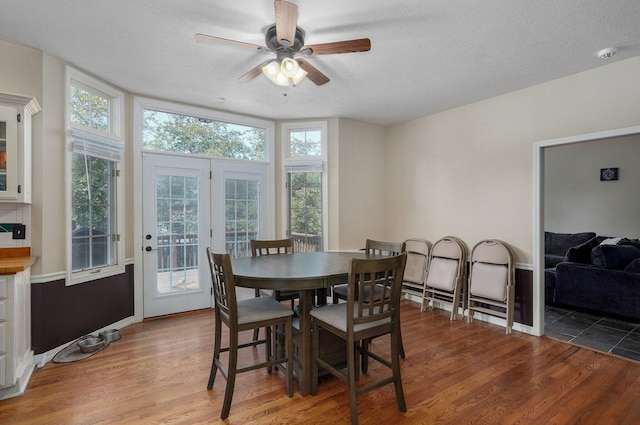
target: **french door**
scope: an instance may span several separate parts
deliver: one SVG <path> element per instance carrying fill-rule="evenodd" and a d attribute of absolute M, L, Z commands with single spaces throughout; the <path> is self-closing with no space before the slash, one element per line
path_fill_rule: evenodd
<path fill-rule="evenodd" d="M 207 159 L 144 153 L 143 158 L 143 234 L 144 264 L 143 268 L 144 282 L 144 318 L 212 307 L 210 273 L 206 256 L 206 248 L 211 244 L 210 208 L 211 202 L 210 175 L 211 161 Z"/>

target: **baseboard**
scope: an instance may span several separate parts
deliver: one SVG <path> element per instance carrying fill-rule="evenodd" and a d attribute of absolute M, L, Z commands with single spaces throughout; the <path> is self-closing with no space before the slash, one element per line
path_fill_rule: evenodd
<path fill-rule="evenodd" d="M 33 352 L 31 349 L 23 362 L 17 369 L 18 375 L 16 382 L 12 387 L 0 389 L 0 400 L 6 399 L 23 395 L 30 378 L 33 372 L 35 363 L 34 362 L 34 357 Z"/>

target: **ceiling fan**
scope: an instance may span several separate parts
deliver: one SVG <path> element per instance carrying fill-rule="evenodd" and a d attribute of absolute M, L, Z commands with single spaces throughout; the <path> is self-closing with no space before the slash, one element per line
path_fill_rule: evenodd
<path fill-rule="evenodd" d="M 265 46 L 228 39 L 199 33 L 195 34 L 196 41 L 202 43 L 225 43 L 243 47 L 258 51 L 271 52 L 276 53 L 276 58 L 269 59 L 261 63 L 240 77 L 239 81 L 250 81 L 262 73 L 274 83 L 285 86 L 291 84 L 295 85 L 306 77 L 319 86 L 327 83 L 331 80 L 302 57 L 303 56 L 324 55 L 346 53 L 363 52 L 370 51 L 371 43 L 369 39 L 365 38 L 311 45 L 304 45 L 305 31 L 297 26 L 298 10 L 298 5 L 282 0 L 274 0 L 275 14 L 275 24 L 268 28 L 265 35 Z"/>

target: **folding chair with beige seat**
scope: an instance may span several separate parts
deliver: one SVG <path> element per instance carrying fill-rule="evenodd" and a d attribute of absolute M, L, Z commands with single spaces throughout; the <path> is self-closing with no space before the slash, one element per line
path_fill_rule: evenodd
<path fill-rule="evenodd" d="M 513 249 L 507 244 L 499 240 L 488 240 L 479 241 L 473 249 L 471 255 L 471 267 L 469 275 L 468 301 L 469 321 L 473 320 L 474 313 L 479 312 L 505 319 L 506 334 L 511 334 L 513 324 L 514 308 L 515 269 Z"/>
<path fill-rule="evenodd" d="M 456 320 L 460 303 L 462 299 L 463 286 L 466 278 L 466 268 L 467 248 L 465 243 L 458 238 L 451 236 L 447 236 L 442 238 L 433 244 L 430 255 L 426 281 L 423 294 L 422 307 L 423 311 L 427 309 L 430 303 L 435 308 L 438 304 L 443 303 L 451 304 L 451 320 Z"/>
<path fill-rule="evenodd" d="M 286 364 L 286 394 L 292 398 L 293 386 L 293 367 L 292 310 L 270 297 L 260 297 L 237 301 L 235 287 L 235 279 L 229 254 L 215 254 L 207 247 L 207 253 L 212 277 L 213 291 L 215 303 L 214 348 L 213 359 L 207 389 L 212 389 L 218 368 L 227 382 L 220 418 L 225 419 L 229 415 L 235 384 L 236 374 L 251 371 L 265 366 L 270 374 L 273 366 Z M 259 344 L 266 344 L 265 357 L 263 361 L 238 368 L 238 350 L 247 347 L 253 347 Z M 285 344 L 284 357 L 273 358 L 278 354 L 272 355 L 272 332 L 271 327 L 279 324 L 285 328 Z M 255 341 L 239 344 L 239 334 L 244 331 L 254 330 L 261 327 L 266 327 L 266 340 Z M 222 348 L 222 326 L 223 322 L 229 329 L 229 345 Z M 228 352 L 228 364 L 226 368 L 222 363 L 220 357 L 222 352 Z"/>
<path fill-rule="evenodd" d="M 407 261 L 403 278 L 403 293 L 405 296 L 416 295 L 421 297 L 424 291 L 426 278 L 428 261 L 431 244 L 427 240 L 421 239 L 407 239 L 404 243 L 403 252 L 407 252 Z"/>
<path fill-rule="evenodd" d="M 311 386 L 311 394 L 318 394 L 318 369 L 322 368 L 348 383 L 349 397 L 352 423 L 357 425 L 356 397 L 388 384 L 394 384 L 398 408 L 402 413 L 407 411 L 402 385 L 400 366 L 400 316 L 399 312 L 402 280 L 406 262 L 406 253 L 394 257 L 373 259 L 352 259 L 349 272 L 347 298 L 346 303 L 333 304 L 312 310 L 313 360 Z M 327 331 L 346 341 L 347 353 L 347 372 L 335 367 L 328 361 L 320 357 L 320 329 Z M 357 387 L 356 380 L 358 369 L 356 350 L 364 357 L 373 359 L 387 368 L 375 370 L 375 375 L 390 371 L 391 373 L 378 379 L 378 375 Z M 390 360 L 370 351 L 365 344 L 360 343 L 383 335 L 390 335 Z M 379 298 L 374 297 L 374 288 L 379 285 L 382 292 Z"/>

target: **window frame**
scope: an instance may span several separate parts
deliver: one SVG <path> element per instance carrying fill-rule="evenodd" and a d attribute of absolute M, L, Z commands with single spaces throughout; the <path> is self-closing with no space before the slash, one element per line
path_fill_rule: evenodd
<path fill-rule="evenodd" d="M 328 166 L 327 168 L 328 125 L 327 121 L 303 121 L 299 122 L 285 122 L 281 124 L 282 177 L 281 187 L 284 189 L 284 196 L 282 196 L 282 228 L 286 238 L 290 236 L 290 189 L 288 186 L 289 174 L 297 169 L 316 169 L 322 173 L 321 181 L 322 187 L 322 217 L 323 249 L 328 249 L 328 237 L 329 233 L 328 224 Z M 313 156 L 303 156 L 293 157 L 290 155 L 291 149 L 290 143 L 291 139 L 290 134 L 296 131 L 311 131 L 313 130 L 319 130 L 321 135 L 321 155 Z"/>
<path fill-rule="evenodd" d="M 124 216 L 123 180 L 124 176 L 122 168 L 124 159 L 124 96 L 123 92 L 67 65 L 65 83 L 65 124 L 67 132 L 67 141 L 68 147 L 65 154 L 66 226 L 66 285 L 69 286 L 124 273 L 125 269 L 124 251 L 125 239 L 123 232 Z M 109 245 L 115 252 L 109 257 L 113 259 L 113 264 L 75 271 L 73 269 L 72 228 L 72 188 L 73 180 L 72 176 L 73 156 L 79 153 L 73 150 L 74 142 L 85 141 L 99 148 L 103 147 L 107 150 L 114 150 L 120 153 L 119 158 L 107 158 L 115 175 L 110 179 L 113 186 L 111 192 L 111 210 L 109 227 L 112 240 Z M 109 131 L 103 131 L 80 124 L 71 120 L 71 90 L 74 85 L 90 92 L 109 99 Z M 89 155 L 99 158 L 97 155 Z"/>

